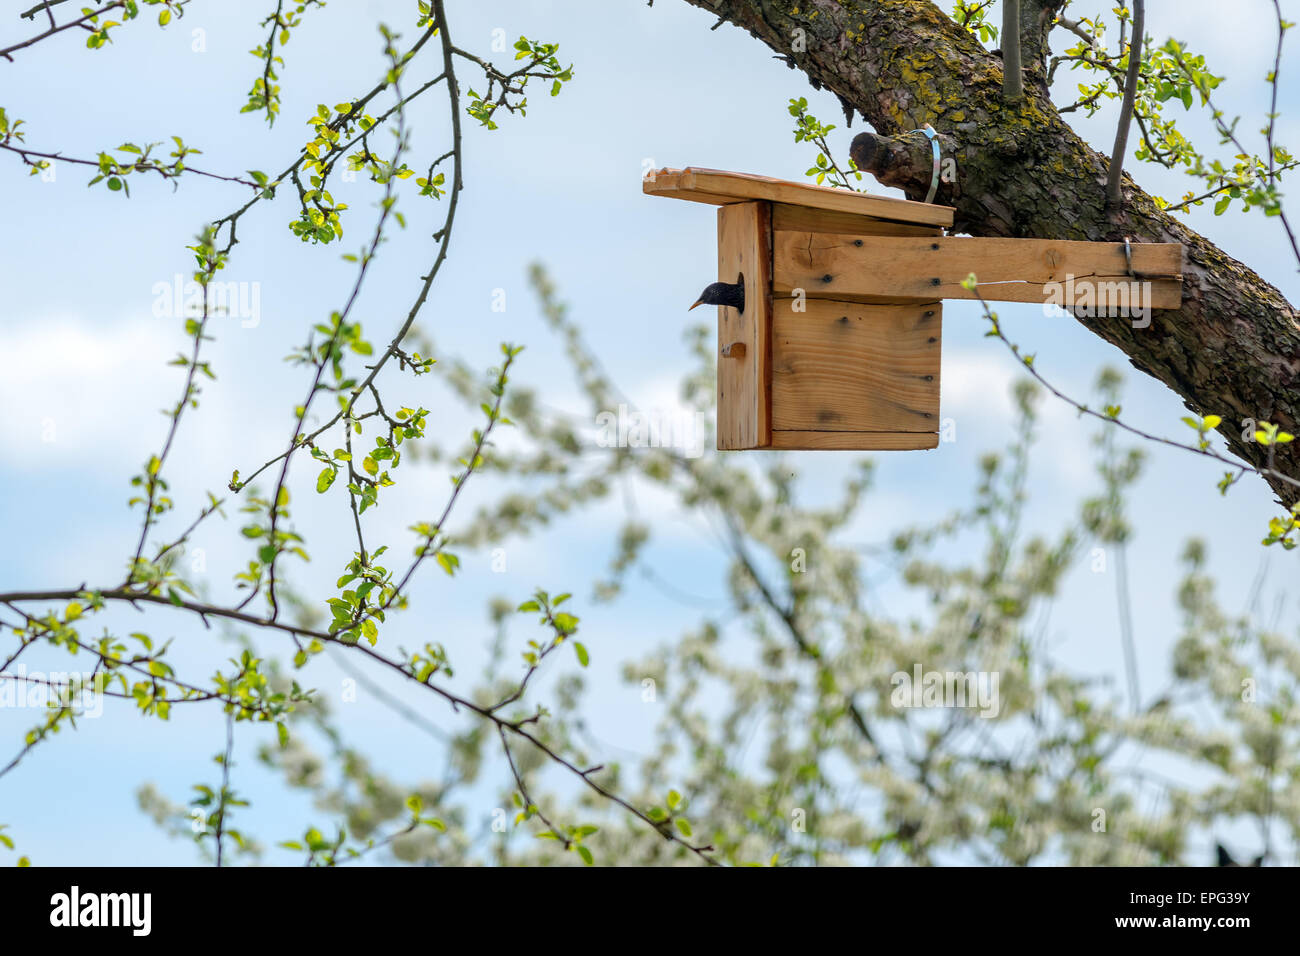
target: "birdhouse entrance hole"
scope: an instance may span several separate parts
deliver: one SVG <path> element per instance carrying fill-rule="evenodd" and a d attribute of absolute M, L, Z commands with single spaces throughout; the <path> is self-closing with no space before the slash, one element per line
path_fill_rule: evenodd
<path fill-rule="evenodd" d="M 821 449 L 888 450 L 933 449 L 939 444 L 942 298 L 974 298 L 961 284 L 973 271 L 986 301 L 1050 302 L 1059 286 L 1074 276 L 1104 287 L 1142 279 L 1146 303 L 1153 308 L 1177 308 L 1181 300 L 1181 245 L 1137 244 L 947 237 L 943 231 L 953 223 L 953 208 L 736 173 L 691 168 L 654 170 L 643 179 L 644 193 L 717 205 L 718 277 L 739 276 L 745 309 L 718 305 L 718 449 Z"/>

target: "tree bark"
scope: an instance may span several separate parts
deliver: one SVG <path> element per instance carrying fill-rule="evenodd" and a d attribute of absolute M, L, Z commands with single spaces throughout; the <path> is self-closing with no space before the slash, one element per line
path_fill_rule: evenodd
<path fill-rule="evenodd" d="M 1001 34 L 1003 67 L 1003 98 L 1010 101 L 1019 100 L 1023 95 L 1022 63 L 1019 30 L 1021 17 L 1018 0 L 1003 0 L 1003 13 Z"/>
<path fill-rule="evenodd" d="M 1121 108 L 1121 113 L 1110 161 L 1107 188 L 1108 202 L 1115 206 L 1122 201 L 1121 186 L 1122 169 L 1126 156 L 1129 129 L 1132 121 L 1137 90 L 1140 80 L 1141 59 L 1144 47 L 1145 11 L 1144 0 L 1134 0 L 1132 35 L 1129 44 L 1128 65 Z"/>
<path fill-rule="evenodd" d="M 1122 205 L 1107 210 L 1108 160 L 1076 134 L 1055 110 L 1046 86 L 1047 37 L 1058 0 L 1022 0 L 1021 35 L 1026 84 L 1023 99 L 1010 104 L 1003 99 L 1001 61 L 929 0 L 684 0 L 750 32 L 807 74 L 815 88 L 826 87 L 863 116 L 878 133 L 858 136 L 852 156 L 883 183 L 903 189 L 911 199 L 924 200 L 933 167 L 927 139 L 907 133 L 929 123 L 940 133 L 943 155 L 957 161 L 956 182 L 942 183 L 935 201 L 956 207 L 956 230 L 974 235 L 1101 241 L 1177 242 L 1185 248 L 1183 307 L 1153 313 L 1148 328 L 1134 328 L 1126 318 L 1078 319 L 1086 328 L 1122 349 L 1135 367 L 1173 388 L 1195 414 L 1222 416 L 1220 431 L 1234 455 L 1256 467 L 1268 466 L 1268 450 L 1242 434 L 1247 420 L 1270 421 L 1295 434 L 1300 413 L 1295 387 L 1300 373 L 1300 318 L 1278 289 L 1168 214 L 1125 173 Z M 1300 479 L 1300 442 L 1277 447 L 1274 469 Z M 1266 478 L 1281 502 L 1289 506 L 1300 498 L 1296 487 L 1275 476 Z"/>

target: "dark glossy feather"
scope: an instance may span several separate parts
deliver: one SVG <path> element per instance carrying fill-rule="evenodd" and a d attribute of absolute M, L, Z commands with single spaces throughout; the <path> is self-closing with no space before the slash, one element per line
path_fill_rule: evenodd
<path fill-rule="evenodd" d="M 699 298 L 690 308 L 692 309 L 699 305 L 718 305 L 732 307 L 743 313 L 745 302 L 745 292 L 743 279 L 735 283 L 716 282 L 709 285 L 704 289 Z"/>

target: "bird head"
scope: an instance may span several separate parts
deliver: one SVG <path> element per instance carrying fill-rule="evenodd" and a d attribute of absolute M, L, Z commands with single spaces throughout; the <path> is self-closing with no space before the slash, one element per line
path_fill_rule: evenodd
<path fill-rule="evenodd" d="M 717 305 L 734 307 L 743 314 L 745 302 L 745 293 L 743 276 L 735 283 L 715 282 L 705 288 L 698 299 L 689 309 L 693 309 L 700 305 Z"/>

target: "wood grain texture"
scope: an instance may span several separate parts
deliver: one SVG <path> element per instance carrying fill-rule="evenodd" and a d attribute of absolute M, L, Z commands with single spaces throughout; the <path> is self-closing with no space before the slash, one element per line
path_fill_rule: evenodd
<path fill-rule="evenodd" d="M 717 443 L 718 450 L 750 449 L 770 445 L 771 269 L 771 207 L 767 202 L 745 202 L 721 206 L 718 211 L 718 280 L 733 283 L 743 274 L 745 286 L 745 312 L 726 306 L 718 306 Z M 721 350 L 730 347 L 728 356 L 722 356 Z M 737 343 L 745 345 L 743 351 L 734 347 Z"/>
<path fill-rule="evenodd" d="M 689 167 L 682 170 L 666 168 L 650 172 L 643 180 L 643 193 L 712 204 L 725 204 L 761 200 L 869 216 L 890 221 L 937 226 L 952 226 L 953 210 L 947 207 L 796 182 L 755 175 Z"/>
<path fill-rule="evenodd" d="M 884 296 L 878 295 L 857 295 L 843 293 L 830 300 L 869 305 L 913 305 L 926 301 L 915 297 Z M 798 293 L 792 290 L 773 291 L 774 309 L 790 308 L 789 303 L 796 300 L 811 301 L 820 298 L 815 290 Z"/>
<path fill-rule="evenodd" d="M 886 451 L 935 449 L 939 443 L 938 432 L 854 432 L 773 430 L 771 448 L 783 450 L 843 450 L 866 451 L 877 450 Z"/>
<path fill-rule="evenodd" d="M 941 334 L 942 314 L 940 302 L 900 305 L 869 305 L 809 299 L 804 312 L 795 312 L 787 302 L 774 312 L 772 342 L 772 429 L 799 431 L 896 432 L 937 432 L 939 423 Z"/>
<path fill-rule="evenodd" d="M 1139 276 L 1138 285 L 1128 276 L 1123 244 L 1050 240 L 953 237 L 927 238 L 833 234 L 803 231 L 777 231 L 774 235 L 774 293 L 778 296 L 799 288 L 816 297 L 887 296 L 972 299 L 977 297 L 960 285 L 972 272 L 978 277 L 980 295 L 988 301 L 1045 302 L 1057 294 L 1049 284 L 1061 283 L 1060 294 L 1073 287 L 1076 303 L 1087 283 L 1092 283 L 1094 303 L 1104 294 L 1109 301 L 1136 306 L 1141 302 L 1154 309 L 1177 308 L 1181 301 L 1182 247 L 1174 243 L 1136 243 L 1131 246 L 1133 271 Z M 1065 285 L 1072 275 L 1074 286 Z"/>
<path fill-rule="evenodd" d="M 863 235 L 926 236 L 943 235 L 942 227 L 895 222 L 864 215 L 808 207 L 779 202 L 772 204 L 773 216 L 773 230 L 778 231 L 801 231 Z"/>

